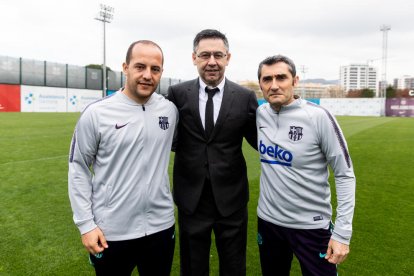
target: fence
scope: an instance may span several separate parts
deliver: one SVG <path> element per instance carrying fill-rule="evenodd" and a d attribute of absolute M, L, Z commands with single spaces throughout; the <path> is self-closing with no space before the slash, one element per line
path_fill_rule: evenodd
<path fill-rule="evenodd" d="M 74 65 L 45 61 L 4 56 L 0 56 L 0 84 L 14 84 L 34 86 L 56 87 L 95 90 L 102 90 L 103 82 L 103 73 L 102 69 L 97 69 Z M 112 91 L 117 90 L 125 85 L 125 76 L 122 72 L 109 70 L 107 76 L 107 90 Z M 155 92 L 166 95 L 169 86 L 179 82 L 182 80 L 169 78 L 162 78 Z"/>

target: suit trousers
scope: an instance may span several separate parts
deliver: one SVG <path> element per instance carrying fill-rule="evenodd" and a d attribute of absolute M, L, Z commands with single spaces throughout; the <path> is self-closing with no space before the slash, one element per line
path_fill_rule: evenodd
<path fill-rule="evenodd" d="M 211 242 L 211 234 L 214 230 L 215 241 L 219 259 L 219 275 L 224 276 L 230 276 L 246 275 L 246 254 L 247 232 L 247 206 L 226 217 L 222 216 L 217 209 L 212 190 L 210 181 L 206 179 L 201 197 L 197 207 L 193 214 L 186 214 L 179 210 L 178 216 L 180 239 L 180 255 L 181 275 L 186 276 L 202 276 L 209 275 L 210 252 Z"/>

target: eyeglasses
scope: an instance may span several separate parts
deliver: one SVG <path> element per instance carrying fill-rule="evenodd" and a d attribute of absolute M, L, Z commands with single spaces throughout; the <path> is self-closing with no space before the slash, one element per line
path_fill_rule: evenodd
<path fill-rule="evenodd" d="M 216 60 L 220 60 L 227 56 L 227 55 L 221 52 L 203 52 L 199 54 L 198 53 L 197 57 L 204 60 L 209 60 L 211 57 L 212 55 Z"/>

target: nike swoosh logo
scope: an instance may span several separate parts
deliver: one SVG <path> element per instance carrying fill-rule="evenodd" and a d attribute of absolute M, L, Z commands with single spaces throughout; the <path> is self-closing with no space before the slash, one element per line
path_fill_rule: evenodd
<path fill-rule="evenodd" d="M 259 129 L 266 128 L 268 127 L 265 126 L 260 126 Z"/>
<path fill-rule="evenodd" d="M 326 254 L 319 253 L 319 257 L 322 258 L 323 258 L 328 254 L 324 253 Z"/>
<path fill-rule="evenodd" d="M 117 124 L 115 125 L 115 129 L 120 129 L 126 126 L 128 123 L 127 123 L 123 125 L 119 125 Z"/>

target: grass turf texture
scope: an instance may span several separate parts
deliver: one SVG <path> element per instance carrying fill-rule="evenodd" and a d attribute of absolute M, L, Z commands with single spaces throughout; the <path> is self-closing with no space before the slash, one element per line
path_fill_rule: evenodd
<path fill-rule="evenodd" d="M 87 254 L 81 243 L 79 233 L 72 220 L 72 215 L 67 194 L 67 158 L 70 141 L 79 113 L 0 113 L 0 275 L 93 275 L 93 269 L 88 263 Z M 411 275 L 414 270 L 414 252 L 412 240 L 414 205 L 414 171 L 412 166 L 414 158 L 414 118 L 340 117 L 338 119 L 347 139 L 357 178 L 356 212 L 354 218 L 354 233 L 351 245 L 351 253 L 346 262 L 340 265 L 338 269 L 340 275 Z M 259 189 L 260 164 L 257 153 L 245 144 L 244 151 L 247 160 L 250 183 L 249 220 L 247 258 L 247 275 L 261 275 L 256 237 L 256 211 Z M 213 244 L 211 254 L 211 275 L 218 275 L 218 257 Z M 172 275 L 179 275 L 179 251 L 177 239 Z M 293 264 L 291 275 L 300 275 L 300 269 L 296 259 Z M 170 174 L 172 168 L 173 158 L 170 163 Z"/>

